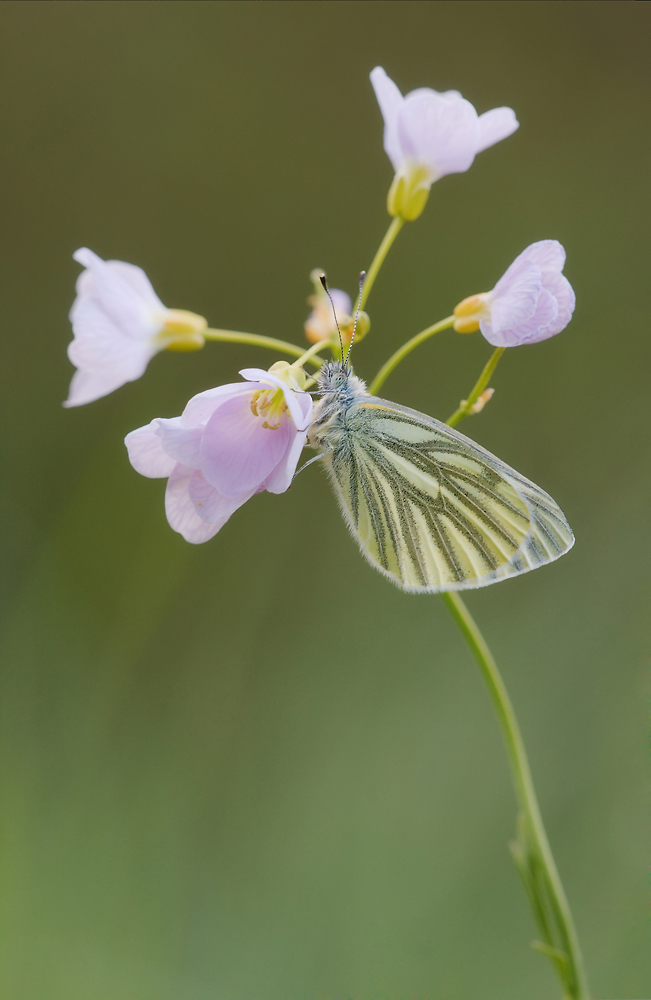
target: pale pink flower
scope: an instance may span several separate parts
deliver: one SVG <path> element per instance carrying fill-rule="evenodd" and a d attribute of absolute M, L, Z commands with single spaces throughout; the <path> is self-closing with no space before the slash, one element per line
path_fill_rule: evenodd
<path fill-rule="evenodd" d="M 497 347 L 511 347 L 545 340 L 562 331 L 569 323 L 575 307 L 575 296 L 571 285 L 562 272 L 566 257 L 564 247 L 557 240 L 542 240 L 531 245 L 518 256 L 490 292 L 472 296 L 460 303 L 454 310 L 455 319 L 454 328 L 460 333 L 469 333 L 479 329 L 488 342 Z"/>
<path fill-rule="evenodd" d="M 140 377 L 155 354 L 164 349 L 195 350 L 203 346 L 201 331 L 207 327 L 206 319 L 193 313 L 166 308 L 156 294 L 145 272 L 137 266 L 121 261 L 104 261 L 89 249 L 81 248 L 73 254 L 74 259 L 85 267 L 77 280 L 77 295 L 70 312 L 74 338 L 68 348 L 68 356 L 78 370 L 73 376 L 66 406 L 78 406 L 95 400 Z"/>
<path fill-rule="evenodd" d="M 384 120 L 384 147 L 397 175 L 392 191 L 395 211 L 390 198 L 389 208 L 392 214 L 402 214 L 406 218 L 415 218 L 422 211 L 430 186 L 443 176 L 468 170 L 477 154 L 512 134 L 519 126 L 513 110 L 507 107 L 495 108 L 479 116 L 471 103 L 457 91 L 438 92 L 429 88 L 416 89 L 403 97 L 399 89 L 381 67 L 375 67 L 370 77 Z"/>
<path fill-rule="evenodd" d="M 165 503 L 169 525 L 189 542 L 202 543 L 215 535 L 235 510 L 258 492 L 282 493 L 289 488 L 305 441 L 312 412 L 312 397 L 302 391 L 303 373 L 280 361 L 269 372 L 254 368 L 239 372 L 248 381 L 225 385 L 195 395 L 187 404 L 182 415 L 171 419 L 159 418 L 127 435 L 125 441 L 131 463 L 138 472 L 150 478 L 168 477 Z"/>

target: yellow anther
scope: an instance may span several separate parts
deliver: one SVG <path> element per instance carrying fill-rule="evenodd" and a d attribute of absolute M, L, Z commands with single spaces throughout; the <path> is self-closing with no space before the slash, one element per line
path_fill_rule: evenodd
<path fill-rule="evenodd" d="M 264 417 L 263 428 L 275 430 L 280 427 L 282 416 L 288 411 L 282 389 L 269 389 L 253 392 L 250 404 L 252 414 L 256 417 Z"/>

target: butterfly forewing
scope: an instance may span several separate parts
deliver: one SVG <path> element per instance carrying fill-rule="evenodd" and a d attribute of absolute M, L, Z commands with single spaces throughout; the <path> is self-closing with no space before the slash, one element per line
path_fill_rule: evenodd
<path fill-rule="evenodd" d="M 344 418 L 332 421 L 331 433 L 325 427 L 319 439 L 333 449 L 325 458 L 347 520 L 366 557 L 404 589 L 430 591 L 478 587 L 551 561 L 569 549 L 574 539 L 561 510 L 547 494 L 472 441 L 433 418 L 396 404 L 362 394 L 346 409 Z"/>

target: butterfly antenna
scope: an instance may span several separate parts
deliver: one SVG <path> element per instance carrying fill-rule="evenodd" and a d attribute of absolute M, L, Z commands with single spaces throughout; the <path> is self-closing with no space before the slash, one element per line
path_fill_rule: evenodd
<path fill-rule="evenodd" d="M 343 344 L 342 336 L 337 317 L 334 302 L 327 285 L 327 279 L 325 274 L 320 274 L 320 281 L 329 300 L 331 305 L 333 314 L 339 337 L 342 362 L 344 357 Z"/>
<path fill-rule="evenodd" d="M 349 354 L 350 355 L 354 340 L 361 306 L 362 296 L 362 291 L 366 275 L 366 271 L 361 271 L 359 278 L 359 294 L 353 329 L 350 343 L 344 364 L 347 366 Z"/>

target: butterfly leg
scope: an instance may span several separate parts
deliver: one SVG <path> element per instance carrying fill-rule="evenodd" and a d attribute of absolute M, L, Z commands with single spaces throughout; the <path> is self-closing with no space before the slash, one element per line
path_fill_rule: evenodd
<path fill-rule="evenodd" d="M 330 447 L 309 460 L 305 463 L 297 470 L 292 478 L 292 484 L 297 475 L 309 466 L 322 458 L 334 450 Z"/>

